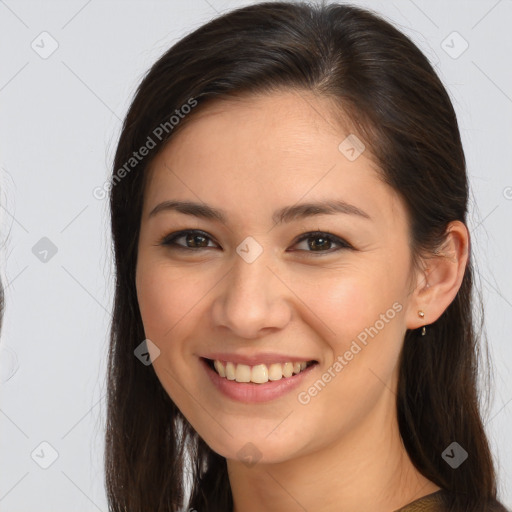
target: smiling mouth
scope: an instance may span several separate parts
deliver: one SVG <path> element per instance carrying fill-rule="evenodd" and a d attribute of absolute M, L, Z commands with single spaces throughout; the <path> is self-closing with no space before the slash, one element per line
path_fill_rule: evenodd
<path fill-rule="evenodd" d="M 252 366 L 243 364 L 238 364 L 230 362 L 202 358 L 208 365 L 213 370 L 221 377 L 231 381 L 235 381 L 239 383 L 248 383 L 263 384 L 272 381 L 278 381 L 287 379 L 302 372 L 313 365 L 318 364 L 315 360 L 299 362 L 273 363 L 268 365 L 266 364 L 260 364 Z"/>

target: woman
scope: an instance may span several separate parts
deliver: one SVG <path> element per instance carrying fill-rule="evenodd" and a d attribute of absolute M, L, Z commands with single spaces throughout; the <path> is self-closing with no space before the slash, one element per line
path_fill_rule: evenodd
<path fill-rule="evenodd" d="M 215 19 L 178 42 L 158 60 L 141 83 L 126 118 L 116 152 L 111 191 L 111 215 L 116 267 L 116 292 L 109 358 L 108 420 L 106 438 L 106 483 L 111 510 L 148 511 L 366 511 L 423 510 L 464 511 L 505 510 L 496 501 L 495 472 L 478 405 L 476 385 L 476 340 L 472 315 L 472 261 L 466 220 L 468 189 L 465 161 L 456 118 L 449 96 L 425 57 L 410 40 L 378 16 L 352 6 L 274 2 L 242 8 Z"/>

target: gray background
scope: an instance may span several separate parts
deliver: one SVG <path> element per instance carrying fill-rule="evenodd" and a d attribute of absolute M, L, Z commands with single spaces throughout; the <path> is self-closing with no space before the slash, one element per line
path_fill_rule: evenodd
<path fill-rule="evenodd" d="M 122 120 L 141 76 L 170 45 L 217 14 L 252 2 L 211 0 L 163 1 L 121 1 L 80 0 L 52 2 L 0 0 L 0 163 L 1 273 L 6 292 L 6 308 L 1 336 L 0 473 L 0 510 L 5 511 L 107 511 L 103 480 L 103 426 L 105 419 L 105 367 L 112 295 L 112 269 L 106 199 L 96 199 L 92 190 L 103 185 L 109 173 Z M 512 199 L 512 71 L 511 0 L 446 1 L 406 0 L 380 1 L 353 1 L 383 14 L 414 40 L 430 59 L 450 93 L 459 118 L 472 189 L 470 226 L 481 288 L 487 309 L 487 331 L 495 366 L 495 396 L 485 421 L 500 475 L 500 499 L 512 508 L 512 373 L 511 362 L 512 302 L 511 241 Z"/>

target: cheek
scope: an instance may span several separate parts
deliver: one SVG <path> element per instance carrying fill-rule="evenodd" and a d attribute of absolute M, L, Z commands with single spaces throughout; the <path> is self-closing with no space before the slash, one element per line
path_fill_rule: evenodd
<path fill-rule="evenodd" d="M 321 279 L 317 283 L 315 304 L 313 308 L 334 333 L 326 337 L 329 355 L 324 365 L 326 388 L 321 399 L 313 398 L 317 390 L 304 388 L 303 403 L 310 399 L 315 402 L 315 410 L 321 416 L 328 413 L 323 408 L 330 403 L 338 403 L 349 416 L 359 417 L 369 410 L 383 391 L 383 382 L 390 382 L 398 359 L 405 331 L 403 310 L 404 285 L 403 280 L 391 267 L 375 262 L 364 270 L 351 268 L 350 272 L 341 272 L 329 279 Z M 324 389 L 320 382 L 319 389 Z"/>
<path fill-rule="evenodd" d="M 396 320 L 397 309 L 403 309 L 398 306 L 403 296 L 403 291 L 399 277 L 393 274 L 389 268 L 382 268 L 375 262 L 373 265 L 369 264 L 366 270 L 357 269 L 343 270 L 323 277 L 305 285 L 304 294 L 308 292 L 309 299 L 308 303 L 331 332 L 329 338 L 334 340 L 335 349 L 343 350 L 346 344 L 377 322 L 380 328 L 383 321 L 391 319 Z M 386 331 L 391 323 L 398 322 L 386 322 Z M 381 315 L 385 317 L 382 321 Z"/>
<path fill-rule="evenodd" d="M 205 296 L 210 288 L 208 280 L 194 277 L 165 263 L 159 262 L 146 262 L 142 259 L 137 270 L 137 295 L 145 332 L 147 337 L 161 343 L 165 342 L 171 335 L 175 337 L 177 332 L 187 324 L 183 320 L 194 316 L 194 311 Z"/>
<path fill-rule="evenodd" d="M 395 398 L 393 391 L 393 378 L 402 343 L 404 331 L 403 308 L 400 281 L 396 276 L 380 271 L 373 274 L 353 274 L 350 278 L 325 281 L 324 292 L 316 304 L 322 312 L 322 319 L 336 332 L 329 340 L 330 359 L 325 361 L 319 378 L 298 390 L 296 398 L 300 410 L 304 415 L 301 421 L 303 428 L 314 430 L 321 424 L 326 438 L 334 438 L 356 427 L 383 400 L 390 408 Z"/>
<path fill-rule="evenodd" d="M 160 350 L 159 356 L 152 361 L 154 371 L 169 396 L 190 421 L 195 425 L 201 417 L 202 409 L 196 410 L 194 402 L 190 400 L 190 392 L 194 396 L 200 396 L 199 390 L 193 388 L 193 372 L 189 366 L 183 363 L 188 356 L 186 352 L 190 330 L 197 324 L 196 319 L 199 314 L 200 300 L 212 286 L 202 280 L 198 280 L 164 262 L 141 258 L 137 268 L 136 284 L 138 301 L 146 338 L 150 339 Z M 188 383 L 186 387 L 191 389 L 185 391 L 182 383 Z"/>

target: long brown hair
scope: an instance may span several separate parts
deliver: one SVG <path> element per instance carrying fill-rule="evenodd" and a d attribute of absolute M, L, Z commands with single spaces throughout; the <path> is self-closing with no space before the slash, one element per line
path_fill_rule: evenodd
<path fill-rule="evenodd" d="M 383 179 L 401 195 L 409 215 L 412 255 L 433 253 L 443 242 L 449 221 L 467 221 L 468 189 L 465 159 L 454 109 L 446 91 L 426 57 L 406 36 L 375 14 L 352 5 L 269 2 L 236 9 L 209 22 L 174 44 L 152 67 L 142 81 L 125 118 L 114 161 L 110 195 L 111 221 L 116 267 L 115 297 L 108 365 L 108 399 L 105 456 L 107 494 L 111 511 L 175 511 L 192 507 L 199 511 L 231 511 L 233 504 L 225 459 L 211 450 L 188 423 L 162 387 L 151 365 L 145 367 L 133 354 L 145 337 L 136 295 L 135 272 L 146 168 L 161 149 L 202 108 L 219 98 L 289 89 L 307 91 L 334 100 L 339 118 L 348 118 L 379 164 Z M 479 337 L 473 317 L 473 264 L 470 256 L 460 290 L 442 316 L 427 328 L 427 337 L 407 330 L 400 359 L 397 407 L 400 433 L 412 462 L 421 473 L 449 493 L 449 511 L 482 511 L 485 503 L 496 498 L 496 482 L 492 458 L 482 422 L 477 391 Z M 470 455 L 456 470 L 446 463 L 441 454 L 455 441 Z M 135 161 L 132 154 L 144 146 L 150 149 L 146 156 Z M 186 501 L 186 479 L 191 484 L 191 496 Z"/>

